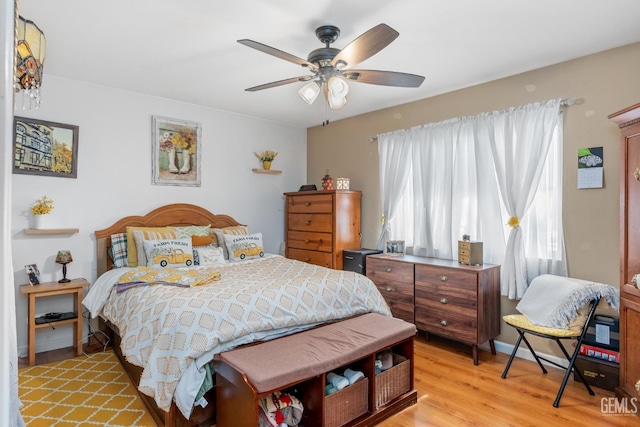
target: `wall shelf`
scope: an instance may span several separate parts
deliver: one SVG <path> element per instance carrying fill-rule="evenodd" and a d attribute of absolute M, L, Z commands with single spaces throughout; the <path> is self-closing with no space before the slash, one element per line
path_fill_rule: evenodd
<path fill-rule="evenodd" d="M 79 232 L 79 228 L 58 228 L 56 229 L 24 229 L 24 234 L 29 235 L 49 235 L 70 234 L 74 234 Z"/>
<path fill-rule="evenodd" d="M 279 170 L 274 170 L 268 169 L 270 170 L 264 169 L 259 169 L 255 168 L 251 170 L 255 173 L 270 174 L 280 174 L 283 172 Z"/>

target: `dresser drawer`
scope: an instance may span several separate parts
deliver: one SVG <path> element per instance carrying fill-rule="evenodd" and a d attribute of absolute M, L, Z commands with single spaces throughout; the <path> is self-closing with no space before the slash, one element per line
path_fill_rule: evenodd
<path fill-rule="evenodd" d="M 332 234 L 328 233 L 307 232 L 297 231 L 288 231 L 287 245 L 291 248 L 303 249 L 326 252 L 331 252 L 333 247 L 332 242 Z"/>
<path fill-rule="evenodd" d="M 421 306 L 416 303 L 415 314 L 415 324 L 418 329 L 430 332 L 439 335 L 474 344 L 477 344 L 477 331 L 478 327 L 477 318 L 474 312 L 469 312 L 465 310 L 444 310 Z"/>
<path fill-rule="evenodd" d="M 329 268 L 333 268 L 332 257 L 332 253 L 328 252 L 322 252 L 299 249 L 287 248 L 287 257 L 291 259 L 295 259 L 301 261 Z"/>
<path fill-rule="evenodd" d="M 290 214 L 287 216 L 288 222 L 288 229 L 292 230 L 314 232 L 321 232 L 332 233 L 332 214 L 299 214 Z"/>
<path fill-rule="evenodd" d="M 475 293 L 477 286 L 477 276 L 475 272 L 462 269 L 445 268 L 436 266 L 422 265 L 416 265 L 415 272 L 416 282 L 427 283 L 437 287 L 440 285 L 448 285 L 455 286 L 461 289 L 467 289 Z"/>
<path fill-rule="evenodd" d="M 296 195 L 287 197 L 288 208 L 288 212 L 293 213 L 332 213 L 333 209 L 333 199 L 331 194 L 314 194 L 310 195 Z"/>
<path fill-rule="evenodd" d="M 413 264 L 386 259 L 382 259 L 373 257 L 367 257 L 367 276 L 374 282 L 392 311 L 393 316 L 412 323 L 414 322 L 414 301 Z"/>
<path fill-rule="evenodd" d="M 383 286 L 389 283 L 405 284 L 411 286 L 411 292 L 413 295 L 414 271 L 414 265 L 411 263 L 396 261 L 388 258 L 368 257 L 367 260 L 367 276 L 371 278 L 378 286 Z"/>

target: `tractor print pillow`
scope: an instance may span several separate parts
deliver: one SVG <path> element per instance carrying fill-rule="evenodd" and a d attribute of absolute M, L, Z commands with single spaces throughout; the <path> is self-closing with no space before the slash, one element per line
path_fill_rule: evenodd
<path fill-rule="evenodd" d="M 145 240 L 143 243 L 145 252 L 147 259 L 147 267 L 157 267 L 161 268 L 166 267 L 183 267 L 193 265 L 194 260 L 191 237 L 182 239 L 152 240 Z"/>
<path fill-rule="evenodd" d="M 231 235 L 225 234 L 223 235 L 229 256 L 229 261 L 239 261 L 256 258 L 263 257 L 265 253 L 264 250 L 262 238 L 262 233 L 254 233 L 256 234 L 244 235 Z"/>

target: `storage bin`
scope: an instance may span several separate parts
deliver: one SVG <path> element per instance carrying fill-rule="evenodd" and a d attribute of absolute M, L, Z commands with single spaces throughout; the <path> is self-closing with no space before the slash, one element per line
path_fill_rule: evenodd
<path fill-rule="evenodd" d="M 324 412 L 325 427 L 340 427 L 368 412 L 368 401 L 369 379 L 365 377 L 355 383 L 325 397 Z"/>
<path fill-rule="evenodd" d="M 385 405 L 410 390 L 410 373 L 411 369 L 409 360 L 401 355 L 393 354 L 393 366 L 377 375 L 375 379 L 375 410 Z"/>
<path fill-rule="evenodd" d="M 619 384 L 619 365 L 615 363 L 603 360 L 593 358 L 579 354 L 576 359 L 574 369 L 579 371 L 584 377 L 586 381 L 589 385 L 601 388 L 613 392 Z M 574 381 L 581 382 L 577 374 L 574 371 Z"/>

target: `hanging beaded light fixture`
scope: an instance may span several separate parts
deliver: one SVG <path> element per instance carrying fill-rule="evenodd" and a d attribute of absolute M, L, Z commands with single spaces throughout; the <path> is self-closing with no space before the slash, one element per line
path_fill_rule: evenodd
<path fill-rule="evenodd" d="M 22 109 L 37 109 L 40 104 L 41 96 L 40 89 L 43 77 L 43 68 L 46 51 L 46 42 L 44 34 L 34 22 L 23 18 L 22 16 L 18 16 L 16 22 L 16 60 L 15 77 L 16 107 L 20 102 L 22 105 Z"/>

